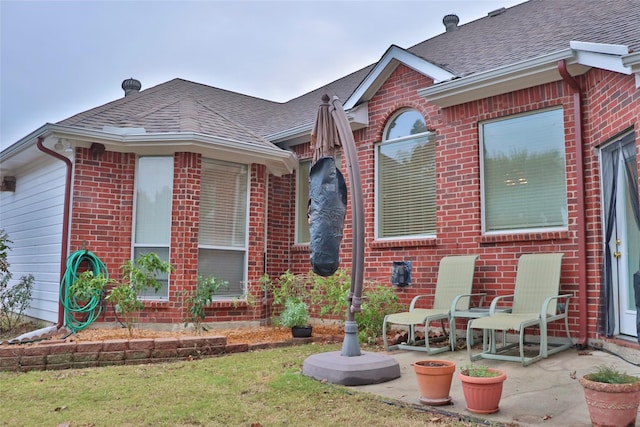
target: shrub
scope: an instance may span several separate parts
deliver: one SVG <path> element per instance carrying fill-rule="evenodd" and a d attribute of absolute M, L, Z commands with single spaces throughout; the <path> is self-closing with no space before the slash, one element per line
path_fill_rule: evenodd
<path fill-rule="evenodd" d="M 13 276 L 9 270 L 10 265 L 7 260 L 11 242 L 4 230 L 0 230 L 0 330 L 8 332 L 17 327 L 21 322 L 24 311 L 29 308 L 31 300 L 31 296 L 34 280 L 34 276 L 30 274 L 21 277 L 17 284 L 9 285 Z"/>
<path fill-rule="evenodd" d="M 363 300 L 361 312 L 355 314 L 355 319 L 358 325 L 359 342 L 373 343 L 382 333 L 382 325 L 385 315 L 402 311 L 404 307 L 391 287 L 374 282 L 364 282 L 363 287 Z M 348 298 L 351 285 L 351 276 L 343 270 L 338 270 L 334 275 L 327 277 L 315 276 L 313 291 L 313 303 L 320 307 L 320 315 L 340 316 L 345 314 L 349 303 Z"/>
<path fill-rule="evenodd" d="M 122 272 L 122 281 L 112 288 L 106 299 L 113 303 L 116 313 L 123 316 L 131 337 L 133 333 L 133 327 L 138 318 L 138 314 L 144 307 L 144 303 L 138 299 L 138 295 L 144 290 L 148 288 L 154 289 L 156 292 L 160 289 L 161 285 L 157 278 L 158 273 L 170 274 L 174 269 L 170 263 L 162 261 L 156 253 L 146 253 L 133 260 L 127 260 L 121 268 Z"/>
<path fill-rule="evenodd" d="M 217 278 L 213 276 L 207 277 L 198 276 L 196 289 L 185 293 L 185 301 L 188 311 L 185 321 L 185 327 L 192 323 L 197 334 L 207 330 L 202 323 L 206 317 L 205 309 L 213 300 L 214 295 L 219 289 L 224 287 L 229 288 L 228 282 Z"/>

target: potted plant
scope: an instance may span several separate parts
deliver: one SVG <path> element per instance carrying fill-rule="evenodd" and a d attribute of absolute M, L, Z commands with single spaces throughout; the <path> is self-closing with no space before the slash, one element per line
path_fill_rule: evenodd
<path fill-rule="evenodd" d="M 584 375 L 579 381 L 583 388 L 591 420 L 593 426 L 615 425 L 620 426 L 634 426 L 640 401 L 640 377 L 621 372 L 612 367 L 606 366 L 597 366 L 594 372 Z"/>
<path fill-rule="evenodd" d="M 411 364 L 413 365 L 421 395 L 420 394 L 419 401 L 424 404 L 434 406 L 446 405 L 451 402 L 450 389 L 456 366 L 454 362 L 443 360 L 422 360 Z"/>
<path fill-rule="evenodd" d="M 312 333 L 312 328 L 309 324 L 310 316 L 309 317 L 308 305 L 304 302 L 291 298 L 286 300 L 284 309 L 280 315 L 279 322 L 283 326 L 291 328 L 292 334 L 294 338 L 303 338 L 310 337 Z"/>
<path fill-rule="evenodd" d="M 506 379 L 506 373 L 500 370 L 487 367 L 483 365 L 466 365 L 460 370 L 459 375 L 468 411 L 481 414 L 488 414 L 497 412 L 499 409 L 499 403 L 502 395 L 503 383 Z"/>

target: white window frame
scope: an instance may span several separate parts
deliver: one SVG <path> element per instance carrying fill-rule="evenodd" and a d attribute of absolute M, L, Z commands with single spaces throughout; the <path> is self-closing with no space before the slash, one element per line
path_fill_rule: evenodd
<path fill-rule="evenodd" d="M 307 212 L 308 206 L 309 186 L 308 181 L 309 177 L 308 173 L 311 167 L 312 160 L 310 159 L 299 160 L 299 166 L 296 175 L 296 188 L 295 233 L 295 244 L 309 244 L 310 242 L 308 219 Z M 301 234 L 303 227 L 306 227 L 308 239 L 305 240 L 301 238 Z M 306 201 L 301 193 L 303 184 L 306 184 Z M 300 166 L 307 165 L 306 172 L 306 176 L 303 176 L 303 168 Z"/>
<path fill-rule="evenodd" d="M 173 204 L 174 170 L 174 158 L 171 156 L 139 156 L 136 160 L 133 214 L 131 259 L 135 260 L 138 254 L 142 254 L 150 252 L 155 252 L 164 261 L 169 262 L 171 255 L 171 220 Z M 138 198 L 141 172 L 140 167 L 140 160 L 150 158 L 165 159 L 171 159 L 171 167 L 157 168 L 156 170 L 164 173 L 168 173 L 170 177 L 170 199 L 169 208 L 168 241 L 144 242 L 138 242 L 137 232 L 138 214 L 139 213 Z M 171 279 L 170 275 L 164 274 L 159 274 L 158 280 L 167 282 L 166 293 L 157 293 L 150 289 L 137 296 L 139 300 L 151 300 L 168 301 L 171 287 Z M 166 249 L 166 257 L 159 253 L 158 249 Z"/>
<path fill-rule="evenodd" d="M 211 244 L 202 244 L 199 239 L 198 246 L 198 257 L 201 250 L 217 250 L 231 252 L 240 252 L 244 254 L 242 277 L 240 288 L 241 292 L 233 294 L 231 293 L 225 294 L 224 289 L 221 289 L 222 295 L 214 295 L 214 301 L 225 301 L 242 299 L 246 299 L 248 295 L 247 279 L 248 273 L 249 251 L 250 210 L 251 176 L 251 165 L 211 159 L 203 158 L 203 167 L 205 162 L 209 162 L 213 164 L 218 164 L 222 166 L 229 165 L 236 167 L 242 167 L 246 169 L 246 188 L 244 237 L 242 246 Z M 212 274 L 219 279 L 228 280 L 222 275 Z M 203 191 L 203 185 L 201 182 L 201 195 Z M 198 275 L 202 275 L 198 267 Z"/>
<path fill-rule="evenodd" d="M 482 234 L 487 235 L 500 235 L 564 231 L 568 230 L 568 210 L 567 179 L 566 160 L 567 156 L 564 117 L 564 111 L 562 106 L 537 110 L 484 121 L 478 123 L 480 170 L 481 200 L 481 220 Z M 564 209 L 561 208 L 563 217 L 564 225 L 560 226 L 538 226 L 495 229 L 489 230 L 487 224 L 487 197 L 486 193 L 485 158 L 484 152 L 485 142 L 485 137 L 484 126 L 492 124 L 539 114 L 542 114 L 560 111 L 562 131 L 561 132 L 561 145 L 563 158 L 564 188 Z M 508 180 L 510 185 L 518 186 L 520 181 L 529 181 L 525 178 L 516 177 L 512 180 L 505 177 L 505 186 Z M 526 133 L 526 136 L 531 136 L 531 133 Z"/>
<path fill-rule="evenodd" d="M 437 186 L 435 172 L 436 165 L 435 144 L 435 132 L 426 130 L 426 132 L 419 133 L 387 140 L 383 140 L 375 145 L 374 153 L 375 169 L 375 176 L 374 180 L 375 190 L 374 231 L 376 240 L 383 241 L 397 241 L 414 239 L 437 238 L 437 233 L 436 229 L 437 223 Z M 434 212 L 434 229 L 432 233 L 411 234 L 390 236 L 381 236 L 380 228 L 381 214 L 380 210 L 381 200 L 380 165 L 379 167 L 380 157 L 379 152 L 381 147 L 394 144 L 401 143 L 414 139 L 421 139 L 426 138 L 428 144 L 434 144 L 433 172 L 434 174 L 433 180 Z M 415 112 L 421 116 L 426 126 L 427 124 L 426 119 L 417 110 L 405 108 L 400 110 L 391 116 L 386 125 L 383 134 L 383 139 L 388 134 L 390 125 L 401 115 L 406 112 L 411 111 Z"/>

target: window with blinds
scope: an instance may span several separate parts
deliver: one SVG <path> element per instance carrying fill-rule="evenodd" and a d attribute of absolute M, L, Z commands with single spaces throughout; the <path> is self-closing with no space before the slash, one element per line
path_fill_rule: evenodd
<path fill-rule="evenodd" d="M 221 289 L 217 292 L 216 297 L 241 297 L 245 295 L 247 242 L 248 194 L 249 177 L 247 165 L 203 159 L 200 196 L 198 275 L 205 277 L 213 276 L 228 282 L 230 287 Z"/>
<path fill-rule="evenodd" d="M 296 243 L 303 244 L 310 242 L 310 234 L 307 213 L 309 201 L 309 176 L 311 164 L 311 160 L 301 160 L 297 171 L 296 184 Z"/>
<path fill-rule="evenodd" d="M 164 261 L 169 261 L 173 183 L 173 157 L 162 157 L 144 156 L 137 159 L 136 183 L 133 255 L 135 259 L 146 253 L 155 253 Z M 161 289 L 157 292 L 150 288 L 145 290 L 137 296 L 144 299 L 154 299 L 167 300 L 169 295 L 169 278 L 167 274 L 160 274 L 157 279 L 161 284 Z"/>
<path fill-rule="evenodd" d="M 568 223 L 563 109 L 554 109 L 515 116 L 505 119 L 484 122 L 480 124 L 481 145 L 482 149 L 481 164 L 482 172 L 483 228 L 484 232 L 519 232 L 535 229 L 566 229 Z"/>
<path fill-rule="evenodd" d="M 384 139 L 376 148 L 376 239 L 421 237 L 434 236 L 436 232 L 436 186 L 435 143 L 432 132 L 427 131 L 426 124 L 421 114 L 414 110 L 403 110 L 391 119 L 384 133 Z"/>

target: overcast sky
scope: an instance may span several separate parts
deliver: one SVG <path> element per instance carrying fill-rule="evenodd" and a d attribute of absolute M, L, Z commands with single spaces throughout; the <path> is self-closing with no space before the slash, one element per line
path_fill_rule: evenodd
<path fill-rule="evenodd" d="M 143 90 L 175 78 L 179 78 L 275 101 L 287 101 L 377 61 L 392 43 L 405 49 L 443 32 L 442 17 L 450 13 L 458 14 L 461 25 L 482 17 L 493 10 L 518 4 L 525 0 L 303 1 L 54 1 L 0 0 L 0 32 L 1 47 L 0 70 L 0 148 L 6 148 L 46 123 L 54 123 L 78 113 L 122 97 L 121 81 L 131 77 L 141 80 Z"/>

